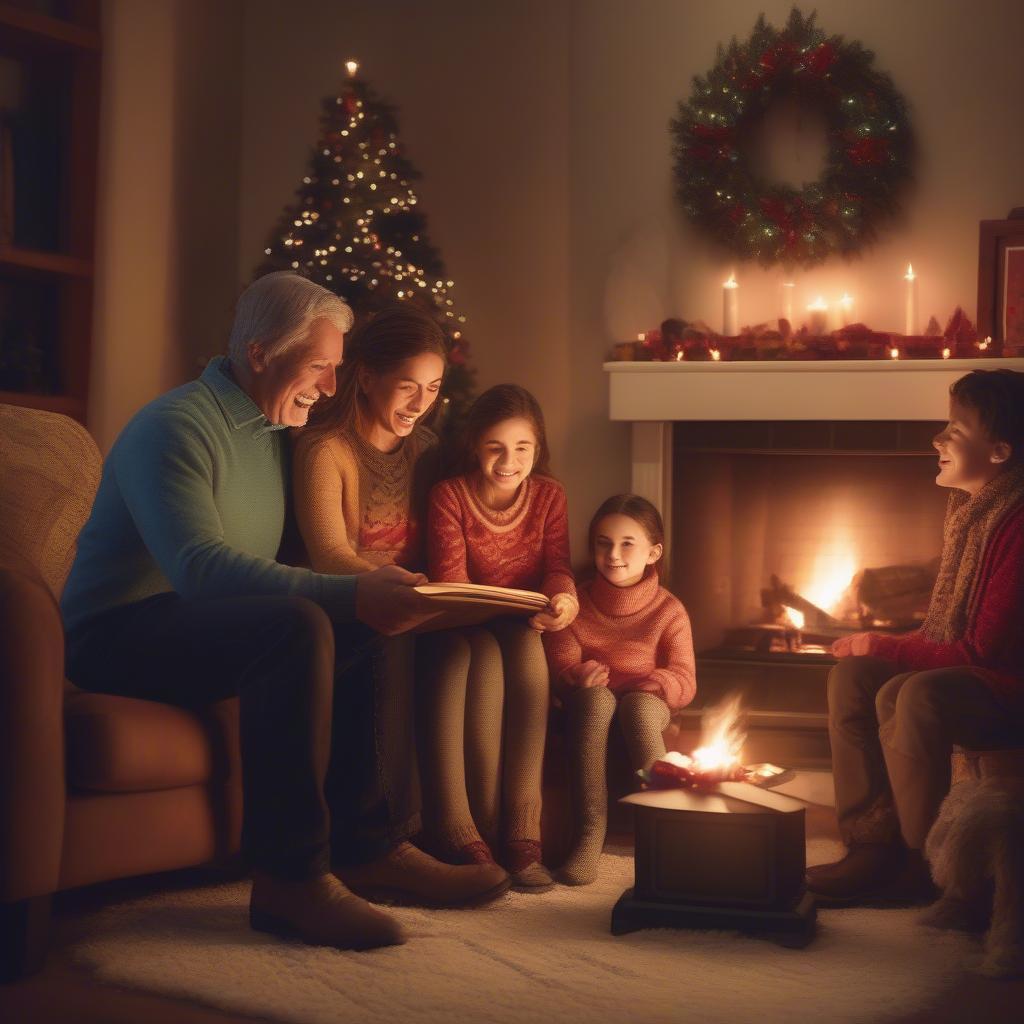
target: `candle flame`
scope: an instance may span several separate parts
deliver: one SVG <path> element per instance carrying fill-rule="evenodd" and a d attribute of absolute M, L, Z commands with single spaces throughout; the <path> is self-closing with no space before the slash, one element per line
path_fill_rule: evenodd
<path fill-rule="evenodd" d="M 345 62 L 345 67 L 350 77 L 354 77 L 358 71 L 359 65 L 357 61 L 353 60 L 349 60 Z"/>
<path fill-rule="evenodd" d="M 828 308 L 828 304 L 820 294 L 807 308 L 810 311 L 826 311 Z"/>
<path fill-rule="evenodd" d="M 737 288 L 738 284 L 735 278 L 734 272 L 732 272 L 729 279 L 725 283 L 724 281 L 723 287 L 728 288 Z"/>
<path fill-rule="evenodd" d="M 908 268 L 905 277 L 906 280 L 914 280 L 916 276 L 913 271 L 912 264 L 908 264 Z"/>
<path fill-rule="evenodd" d="M 992 339 L 989 335 L 983 341 L 978 342 L 978 348 L 983 351 L 987 349 Z"/>
<path fill-rule="evenodd" d="M 637 342 L 643 342 L 646 340 L 646 336 L 644 332 L 639 332 L 637 335 Z"/>
<path fill-rule="evenodd" d="M 784 614 L 785 618 L 790 625 L 799 630 L 803 629 L 805 622 L 805 615 L 797 609 L 786 606 L 784 606 Z"/>
<path fill-rule="evenodd" d="M 847 309 L 851 307 L 853 303 L 853 298 L 845 292 L 839 300 L 839 304 Z"/>
<path fill-rule="evenodd" d="M 675 360 L 678 362 L 684 361 L 684 354 L 683 350 L 678 350 L 675 356 Z"/>
<path fill-rule="evenodd" d="M 890 357 L 894 360 L 898 360 L 900 357 L 900 353 L 898 347 L 892 347 L 890 350 Z"/>
<path fill-rule="evenodd" d="M 721 355 L 719 349 L 711 349 L 710 354 L 713 361 L 720 361 L 720 357 Z"/>
<path fill-rule="evenodd" d="M 951 356 L 951 352 L 950 348 L 946 347 L 942 349 L 942 359 L 949 359 Z"/>

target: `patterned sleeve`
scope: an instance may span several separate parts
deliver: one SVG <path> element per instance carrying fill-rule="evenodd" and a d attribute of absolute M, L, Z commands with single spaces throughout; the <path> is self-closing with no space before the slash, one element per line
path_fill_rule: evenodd
<path fill-rule="evenodd" d="M 576 591 L 570 556 L 567 504 L 564 489 L 557 482 L 552 482 L 552 496 L 546 512 L 543 540 L 543 574 L 541 590 L 549 598 L 561 593 L 567 593 L 576 598 Z"/>
<path fill-rule="evenodd" d="M 462 517 L 462 509 L 451 481 L 444 481 L 434 487 L 431 492 L 428 511 L 427 551 L 428 576 L 432 582 L 469 582 L 466 539 Z"/>

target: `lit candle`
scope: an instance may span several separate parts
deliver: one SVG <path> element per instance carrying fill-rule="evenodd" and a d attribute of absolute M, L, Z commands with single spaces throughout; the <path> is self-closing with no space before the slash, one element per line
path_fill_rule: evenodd
<path fill-rule="evenodd" d="M 792 327 L 793 321 L 793 298 L 795 286 L 795 282 L 784 282 L 781 287 L 781 318 L 786 319 Z"/>
<path fill-rule="evenodd" d="M 978 347 L 980 351 L 986 351 L 989 346 L 991 342 L 991 336 L 987 336 L 984 340 L 978 342 Z"/>
<path fill-rule="evenodd" d="M 942 359 L 949 359 L 951 356 L 951 351 L 949 347 L 942 348 Z"/>
<path fill-rule="evenodd" d="M 349 60 L 345 63 L 345 67 L 349 76 L 354 77 L 358 70 L 359 64 L 354 60 Z"/>
<path fill-rule="evenodd" d="M 739 319 L 738 286 L 733 272 L 723 286 L 723 335 L 735 338 L 739 333 Z"/>
<path fill-rule="evenodd" d="M 898 347 L 892 347 L 890 350 L 890 355 L 891 359 L 896 360 L 900 359 L 900 352 Z"/>
<path fill-rule="evenodd" d="M 646 334 L 643 332 L 639 332 L 637 335 L 637 341 L 641 343 L 645 342 L 646 338 Z"/>
<path fill-rule="evenodd" d="M 825 334 L 827 330 L 828 305 L 822 297 L 818 296 L 807 308 L 808 314 L 808 320 L 807 324 L 809 332 L 813 336 L 820 336 Z"/>
<path fill-rule="evenodd" d="M 713 361 L 720 361 L 721 354 L 718 349 L 711 349 L 710 354 Z"/>
<path fill-rule="evenodd" d="M 846 326 L 854 322 L 854 299 L 845 292 L 838 302 L 840 325 Z"/>
<path fill-rule="evenodd" d="M 912 265 L 908 264 L 908 269 L 904 277 L 906 282 L 905 303 L 905 335 L 911 336 L 918 334 L 917 291 L 917 278 L 912 269 Z"/>

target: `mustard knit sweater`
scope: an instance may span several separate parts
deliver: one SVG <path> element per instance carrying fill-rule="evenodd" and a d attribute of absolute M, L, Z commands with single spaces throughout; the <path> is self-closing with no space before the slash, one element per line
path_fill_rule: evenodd
<path fill-rule="evenodd" d="M 418 425 L 394 452 L 381 452 L 350 427 L 328 434 L 301 433 L 296 441 L 293 462 L 293 492 L 296 518 L 312 567 L 318 572 L 357 573 L 393 563 L 418 572 L 425 564 L 423 540 L 427 495 L 439 472 L 437 438 L 429 429 Z"/>

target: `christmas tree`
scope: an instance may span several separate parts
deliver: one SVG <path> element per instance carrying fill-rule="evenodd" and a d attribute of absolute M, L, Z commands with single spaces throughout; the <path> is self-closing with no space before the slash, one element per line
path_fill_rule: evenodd
<path fill-rule="evenodd" d="M 456 429 L 473 395 L 473 371 L 468 363 L 468 347 L 462 332 L 465 318 L 456 308 L 452 295 L 453 281 L 448 278 L 439 253 L 429 240 L 413 184 L 420 175 L 402 153 L 394 107 L 377 96 L 359 75 L 357 62 L 349 61 L 339 95 L 324 99 L 319 138 L 294 201 L 284 211 L 265 248 L 265 258 L 254 277 L 278 270 L 294 270 L 339 295 L 352 307 L 358 322 L 391 301 L 408 301 L 432 313 L 442 325 L 449 343 L 449 368 L 446 375 L 440 428 L 447 433 Z"/>

